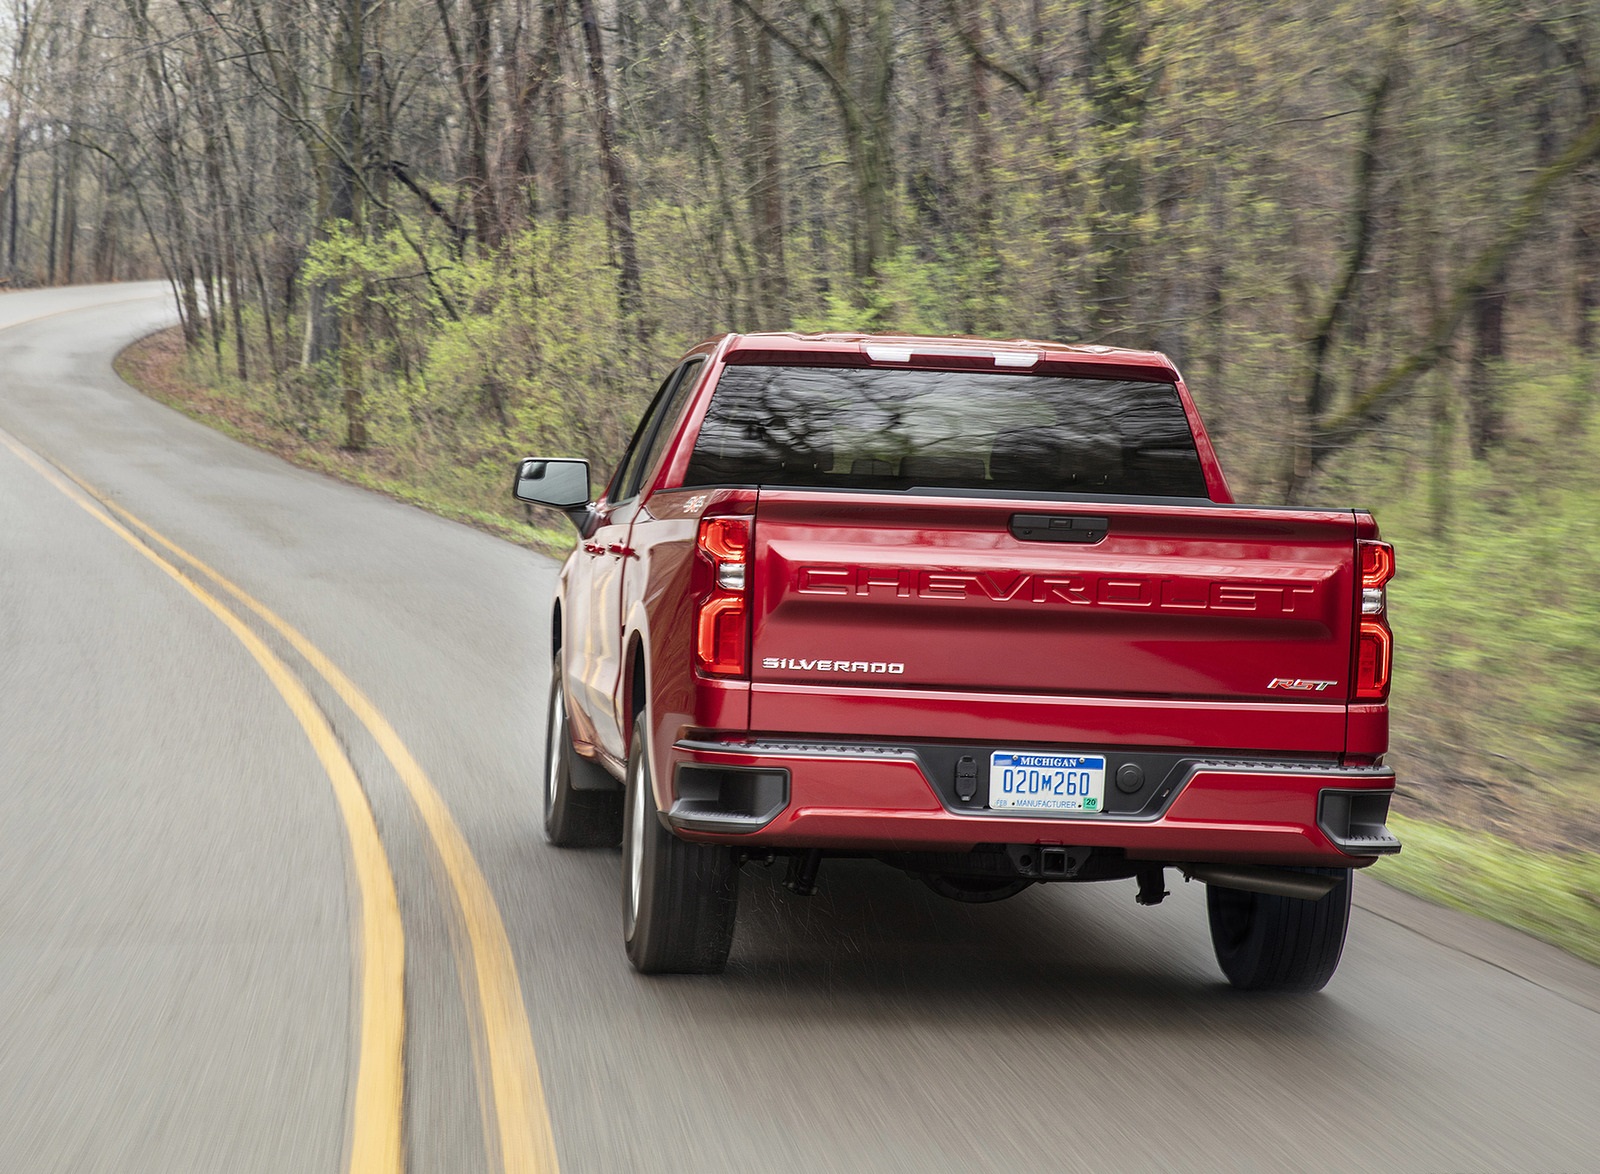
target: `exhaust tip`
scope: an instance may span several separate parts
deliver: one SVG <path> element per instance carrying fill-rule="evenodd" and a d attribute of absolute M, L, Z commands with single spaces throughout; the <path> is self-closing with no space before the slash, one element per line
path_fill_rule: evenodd
<path fill-rule="evenodd" d="M 1187 864 L 1178 866 L 1186 878 L 1221 887 L 1311 901 L 1321 900 L 1340 881 L 1337 877 L 1249 865 Z"/>

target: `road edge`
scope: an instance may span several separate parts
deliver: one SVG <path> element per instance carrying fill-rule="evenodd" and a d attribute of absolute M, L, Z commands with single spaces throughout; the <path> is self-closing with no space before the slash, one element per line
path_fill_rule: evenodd
<path fill-rule="evenodd" d="M 1374 877 L 1362 875 L 1356 883 L 1354 906 L 1438 944 L 1511 974 L 1579 1006 L 1600 1014 L 1600 968 L 1524 931 L 1405 892 Z"/>

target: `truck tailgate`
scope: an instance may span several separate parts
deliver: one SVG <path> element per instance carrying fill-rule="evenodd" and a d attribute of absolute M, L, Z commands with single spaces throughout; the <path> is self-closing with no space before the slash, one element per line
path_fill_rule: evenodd
<path fill-rule="evenodd" d="M 875 690 L 914 705 L 917 693 L 937 702 L 939 736 L 958 739 L 994 737 L 993 723 L 1022 697 L 1128 710 L 1125 740 L 1168 743 L 1173 703 L 1190 715 L 1191 745 L 1268 750 L 1284 740 L 1277 718 L 1293 724 L 1300 749 L 1309 754 L 1342 752 L 1355 616 L 1355 520 L 1353 512 L 897 494 L 855 495 L 770 488 L 760 494 L 755 525 L 752 725 L 758 729 L 839 734 L 839 702 L 849 695 L 866 702 Z M 1140 739 L 1139 702 L 1149 702 L 1151 737 Z"/>

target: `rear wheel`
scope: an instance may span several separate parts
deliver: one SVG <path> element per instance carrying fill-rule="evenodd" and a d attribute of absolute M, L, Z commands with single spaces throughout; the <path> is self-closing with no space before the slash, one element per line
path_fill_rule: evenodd
<path fill-rule="evenodd" d="M 623 834 L 622 901 L 626 952 L 634 967 L 642 973 L 718 973 L 724 968 L 731 946 L 737 907 L 737 864 L 731 848 L 691 843 L 678 838 L 661 824 L 651 782 L 646 723 L 642 718 L 635 724 L 628 767 Z"/>
<path fill-rule="evenodd" d="M 590 847 L 615 845 L 621 834 L 622 793 L 602 767 L 577 755 L 572 744 L 559 654 L 552 668 L 547 726 L 543 807 L 543 826 L 547 842 L 559 847 Z"/>
<path fill-rule="evenodd" d="M 1347 930 L 1352 893 L 1351 869 L 1304 869 L 1310 874 L 1335 877 L 1338 883 L 1322 898 L 1314 901 L 1212 886 L 1207 887 L 1208 918 L 1216 957 L 1229 982 L 1239 989 L 1290 992 L 1314 992 L 1326 985 L 1338 966 Z"/>

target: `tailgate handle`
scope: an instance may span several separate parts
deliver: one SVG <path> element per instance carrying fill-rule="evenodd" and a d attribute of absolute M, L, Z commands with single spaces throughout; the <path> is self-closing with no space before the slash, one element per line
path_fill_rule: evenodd
<path fill-rule="evenodd" d="M 1103 541 L 1109 530 L 1109 519 L 1104 516 L 1025 514 L 1013 514 L 1010 520 L 1010 533 L 1019 540 L 1091 544 Z"/>

